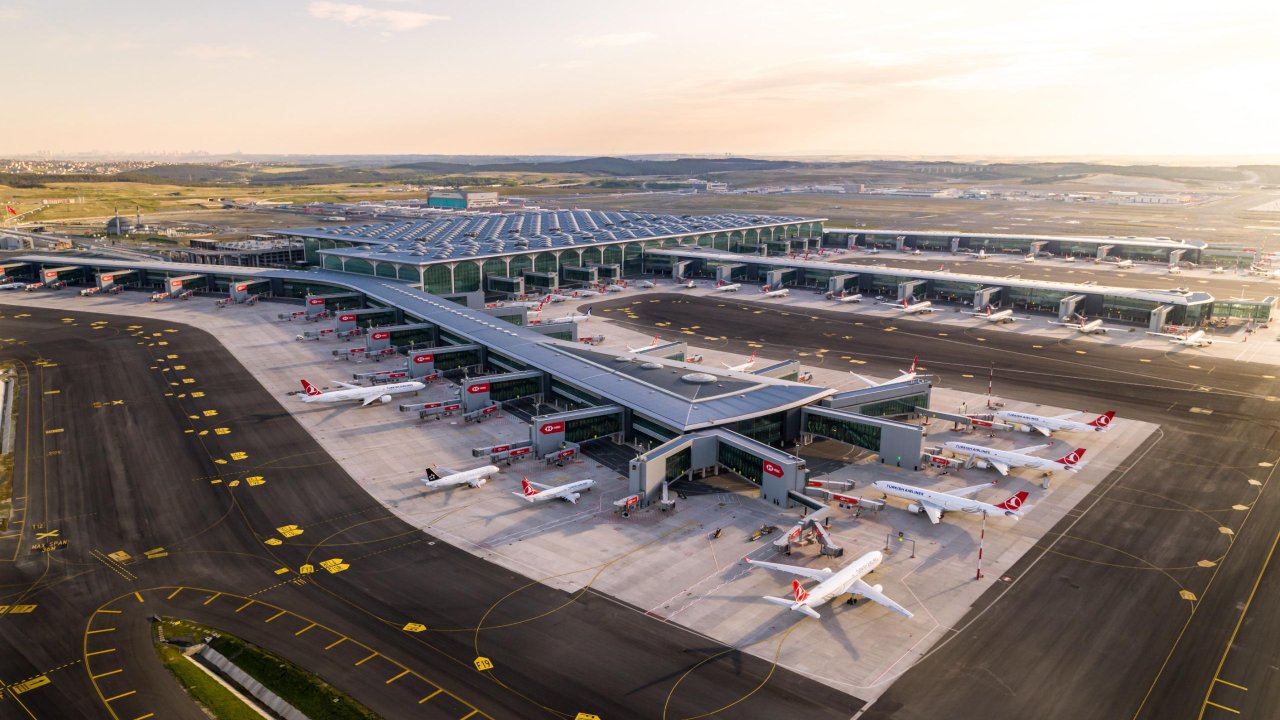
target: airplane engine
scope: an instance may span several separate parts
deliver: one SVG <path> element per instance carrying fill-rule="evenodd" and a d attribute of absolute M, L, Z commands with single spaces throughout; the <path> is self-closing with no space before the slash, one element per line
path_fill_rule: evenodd
<path fill-rule="evenodd" d="M 487 479 L 482 477 L 471 481 L 468 484 L 473 488 L 479 488 L 486 484 Z"/>
<path fill-rule="evenodd" d="M 578 501 L 581 496 L 579 493 L 571 493 L 564 496 L 568 501 L 576 505 Z"/>
<path fill-rule="evenodd" d="M 388 394 L 387 395 L 383 395 L 379 398 L 379 402 L 383 404 L 390 403 L 392 400 L 392 395 Z"/>
<path fill-rule="evenodd" d="M 882 592 L 883 588 L 882 584 L 877 584 L 873 586 L 872 587 L 873 590 L 878 593 Z"/>
<path fill-rule="evenodd" d="M 907 505 L 907 509 L 910 513 L 915 514 L 920 514 L 924 512 L 923 506 L 918 503 L 911 502 Z"/>

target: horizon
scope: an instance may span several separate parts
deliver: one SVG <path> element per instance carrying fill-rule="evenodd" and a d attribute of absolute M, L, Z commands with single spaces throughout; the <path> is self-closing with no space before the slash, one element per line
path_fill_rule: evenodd
<path fill-rule="evenodd" d="M 232 0 L 210 17 L 151 0 L 119 8 L 65 1 L 0 0 L 0 18 L 11 59 L 40 57 L 39 66 L 10 80 L 11 96 L 28 99 L 0 123 L 0 157 L 87 155 L 131 157 L 192 155 L 309 156 L 643 156 L 958 160 L 1004 158 L 1025 162 L 1094 159 L 1272 162 L 1280 159 L 1280 100 L 1267 93 L 1268 79 L 1280 75 L 1280 56 L 1268 49 L 1280 9 L 1272 6 L 1081 2 L 1065 8 L 989 0 L 960 9 L 939 0 L 926 0 L 907 12 L 820 0 L 785 9 L 761 0 L 709 0 L 692 9 L 671 0 L 604 8 L 574 0 L 547 9 L 499 0 L 483 7 L 451 5 L 437 0 L 294 0 L 264 5 Z"/>

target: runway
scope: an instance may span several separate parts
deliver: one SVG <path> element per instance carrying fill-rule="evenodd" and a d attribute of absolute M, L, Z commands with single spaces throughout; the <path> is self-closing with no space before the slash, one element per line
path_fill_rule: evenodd
<path fill-rule="evenodd" d="M 757 345 L 762 359 L 797 359 L 826 367 L 861 360 L 851 370 L 889 378 L 916 356 L 939 385 L 982 393 L 994 362 L 995 395 L 1096 411 L 1115 408 L 1120 416 L 1161 424 L 1154 441 L 1136 451 L 1003 578 L 986 578 L 991 587 L 956 629 L 860 716 L 864 719 L 989 718 L 1208 718 L 1270 715 L 1280 704 L 1280 686 L 1269 678 L 1279 660 L 1276 576 L 1268 571 L 1280 526 L 1280 500 L 1272 482 L 1280 453 L 1280 394 L 1274 366 L 1224 361 L 1188 348 L 1164 352 L 1118 348 L 1079 338 L 1060 340 L 1004 332 L 990 327 L 962 329 L 939 323 L 655 292 L 636 305 L 633 298 L 594 303 L 594 315 L 667 339 L 684 339 L 682 331 L 696 324 L 697 344 L 747 354 Z M 601 311 L 625 306 L 639 318 L 633 322 Z"/>
<path fill-rule="evenodd" d="M 580 712 L 605 718 L 703 716 L 849 718 L 863 702 L 670 624 L 589 589 L 570 596 L 464 553 L 407 525 L 372 500 L 214 338 L 192 327 L 106 315 L 0 308 L 0 360 L 15 361 L 18 375 L 14 521 L 0 539 L 0 636 L 0 718 L 203 718 L 153 657 L 148 617 L 170 614 L 227 630 L 314 671 L 385 718 L 575 718 Z"/>

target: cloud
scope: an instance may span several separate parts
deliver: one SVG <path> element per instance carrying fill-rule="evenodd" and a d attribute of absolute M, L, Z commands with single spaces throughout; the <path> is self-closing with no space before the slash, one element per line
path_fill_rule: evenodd
<path fill-rule="evenodd" d="M 414 30 L 436 21 L 447 20 L 447 17 L 417 11 L 397 10 L 385 10 L 357 4 L 316 0 L 308 5 L 308 14 L 316 19 L 333 20 L 354 27 L 367 27 L 388 32 L 400 32 Z"/>
<path fill-rule="evenodd" d="M 580 39 L 577 44 L 582 48 L 613 47 L 624 47 L 647 42 L 656 38 L 655 33 L 644 31 L 606 34 L 593 37 Z"/>
<path fill-rule="evenodd" d="M 185 47 L 178 51 L 178 55 L 204 60 L 226 60 L 249 59 L 257 56 L 257 50 L 240 46 L 227 46 L 203 44 L 198 44 Z"/>

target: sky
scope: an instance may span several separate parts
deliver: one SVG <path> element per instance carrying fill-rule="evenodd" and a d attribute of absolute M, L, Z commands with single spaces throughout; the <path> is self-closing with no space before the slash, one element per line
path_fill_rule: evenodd
<path fill-rule="evenodd" d="M 1280 156 L 1280 2 L 1118 0 L 1053 3 L 996 0 L 881 2 L 846 0 L 633 0 L 629 2 L 558 0 L 286 0 L 152 1 L 0 0 L 0 59 L 6 90 L 0 116 L 0 155 L 48 151 L 358 154 L 724 154 L 764 156 Z"/>

